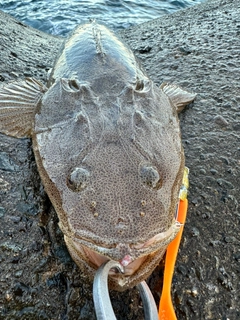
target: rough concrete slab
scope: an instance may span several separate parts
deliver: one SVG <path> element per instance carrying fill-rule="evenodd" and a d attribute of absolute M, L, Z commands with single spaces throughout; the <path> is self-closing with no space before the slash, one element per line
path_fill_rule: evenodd
<path fill-rule="evenodd" d="M 124 31 L 121 34 L 137 55 L 153 80 L 159 84 L 163 81 L 175 82 L 199 94 L 196 101 L 181 114 L 182 137 L 186 156 L 186 163 L 190 169 L 190 178 L 189 211 L 173 283 L 173 297 L 178 319 L 229 319 L 234 320 L 240 318 L 240 238 L 239 234 L 240 216 L 239 208 L 240 122 L 240 79 L 239 68 L 240 4 L 238 0 L 210 0 L 202 4 Z M 91 284 L 79 271 L 68 255 L 61 233 L 57 226 L 57 218 L 44 192 L 37 172 L 31 147 L 31 141 L 27 139 L 14 139 L 0 134 L 0 319 L 95 319 L 91 291 Z M 25 26 L 4 13 L 0 13 L 0 81 L 6 82 L 12 79 L 33 76 L 45 82 L 62 40 Z M 118 319 L 144 319 L 138 292 L 134 289 L 123 293 L 111 293 L 112 301 Z M 160 295 L 162 270 L 160 266 L 148 280 L 157 302 Z"/>

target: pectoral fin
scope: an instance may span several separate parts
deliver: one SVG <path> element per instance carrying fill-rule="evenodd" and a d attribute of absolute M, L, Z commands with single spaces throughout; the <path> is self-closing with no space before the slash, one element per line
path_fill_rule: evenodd
<path fill-rule="evenodd" d="M 32 78 L 26 78 L 28 79 L 17 81 L 11 82 L 4 86 L 0 88 L 0 132 L 8 135 L 20 138 L 25 137 L 30 137 L 32 132 L 33 121 L 35 113 L 36 107 L 44 92 L 48 89 L 42 84 L 38 81 Z"/>
<path fill-rule="evenodd" d="M 183 110 L 185 106 L 194 100 L 197 94 L 191 93 L 174 84 L 163 83 L 160 87 L 169 98 L 173 104 L 176 108 L 177 112 L 179 113 Z"/>

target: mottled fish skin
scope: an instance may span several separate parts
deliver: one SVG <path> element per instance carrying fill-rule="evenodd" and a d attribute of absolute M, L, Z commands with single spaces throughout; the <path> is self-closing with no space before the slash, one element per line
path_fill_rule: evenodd
<path fill-rule="evenodd" d="M 33 141 L 33 147 L 39 171 L 46 190 L 58 214 L 60 226 L 70 253 L 75 262 L 93 278 L 95 270 L 108 259 L 119 261 L 125 268 L 125 274 L 111 274 L 110 286 L 117 290 L 124 290 L 135 285 L 150 275 L 162 257 L 168 244 L 174 237 L 178 231 L 174 218 L 184 167 L 184 155 L 181 143 L 179 124 L 176 105 L 184 100 L 180 94 L 186 93 L 184 105 L 196 97 L 176 87 L 172 86 L 168 95 L 169 86 L 159 88 L 149 79 L 136 60 L 131 50 L 109 30 L 104 26 L 93 22 L 78 27 L 66 41 L 54 66 L 46 89 L 38 83 L 28 83 L 28 90 L 32 93 L 38 86 L 42 96 L 33 107 L 33 126 L 30 134 Z M 10 134 L 15 130 L 1 124 L 1 98 L 3 114 L 7 112 L 7 103 L 5 98 L 8 87 L 0 92 L 0 131 Z"/>

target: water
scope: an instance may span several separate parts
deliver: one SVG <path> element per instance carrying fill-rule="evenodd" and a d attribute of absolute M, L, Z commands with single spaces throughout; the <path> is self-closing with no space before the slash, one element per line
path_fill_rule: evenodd
<path fill-rule="evenodd" d="M 157 18 L 162 15 L 174 12 L 177 10 L 205 1 L 203 0 L 124 0 L 88 0 L 84 1 L 76 0 L 26 0 L 22 1 L 16 0 L 0 0 L 0 9 L 29 25 L 40 30 L 56 35 L 65 35 L 77 25 L 87 21 L 91 18 L 95 18 L 99 22 L 103 22 L 108 26 L 115 30 L 126 28 L 133 25 L 145 22 L 152 19 Z"/>

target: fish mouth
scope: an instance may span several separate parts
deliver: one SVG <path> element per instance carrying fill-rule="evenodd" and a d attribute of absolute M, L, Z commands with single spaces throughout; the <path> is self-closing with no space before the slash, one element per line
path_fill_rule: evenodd
<path fill-rule="evenodd" d="M 122 273 L 113 268 L 110 270 L 109 275 L 108 281 L 109 289 L 116 290 L 121 292 L 134 287 L 140 282 L 146 279 L 151 274 L 162 258 L 166 250 L 167 246 L 165 246 L 157 251 L 138 258 L 131 262 L 127 266 L 123 266 L 124 272 Z M 88 276 L 89 280 L 94 280 L 95 273 L 98 268 L 106 261 L 113 260 L 118 261 L 120 260 L 112 259 L 82 245 L 78 243 L 72 241 L 72 239 L 65 236 L 65 240 L 70 254 L 72 258 L 78 266 L 83 273 Z M 121 261 L 127 261 L 129 257 L 125 256 L 125 260 Z"/>
<path fill-rule="evenodd" d="M 112 259 L 89 248 L 85 246 L 75 242 L 73 242 L 74 245 L 76 249 L 81 255 L 87 261 L 89 265 L 93 266 L 94 269 L 98 269 L 102 264 Z M 140 257 L 134 260 L 133 259 L 130 255 L 126 255 L 121 259 L 117 261 L 124 267 L 124 276 L 129 276 L 133 275 L 147 258 L 147 256 Z M 110 276 L 118 276 L 120 272 L 116 269 L 111 269 L 109 273 Z"/>
<path fill-rule="evenodd" d="M 82 239 L 76 238 L 70 238 L 65 235 L 65 240 L 73 259 L 77 264 L 80 259 L 85 261 L 85 264 L 96 270 L 104 263 L 110 260 L 118 261 L 124 267 L 124 277 L 132 277 L 141 267 L 154 256 L 156 252 L 162 252 L 164 253 L 167 246 L 175 237 L 180 227 L 179 223 L 174 219 L 172 225 L 164 232 L 159 233 L 143 243 L 134 244 L 120 243 L 111 248 L 104 247 Z M 117 277 L 120 275 L 118 271 L 112 268 L 109 273 L 110 277 Z"/>

